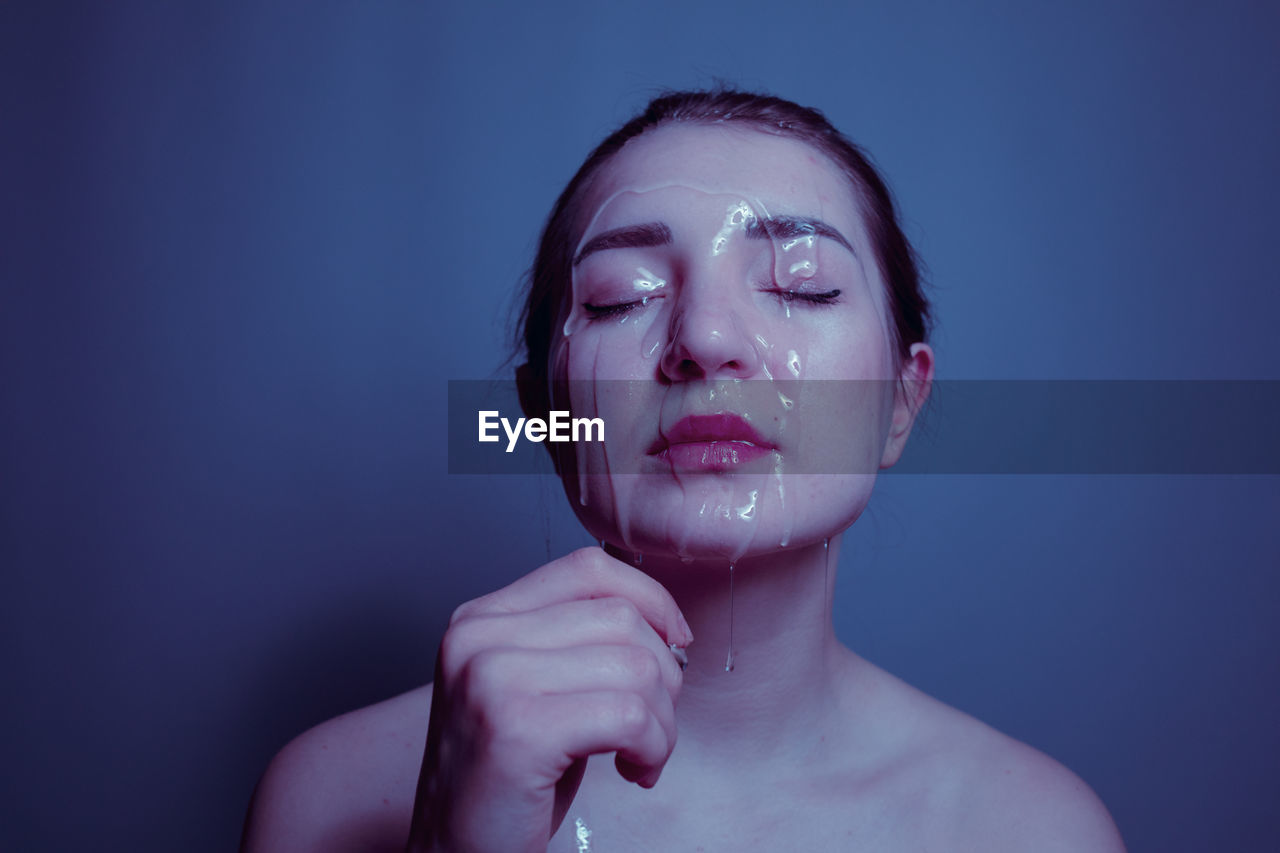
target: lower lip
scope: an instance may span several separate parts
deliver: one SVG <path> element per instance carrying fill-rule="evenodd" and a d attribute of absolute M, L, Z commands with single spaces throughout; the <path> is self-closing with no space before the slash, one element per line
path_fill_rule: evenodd
<path fill-rule="evenodd" d="M 769 448 L 741 441 L 706 441 L 674 444 L 660 451 L 656 455 L 670 463 L 672 467 L 681 470 L 704 471 L 718 471 L 733 470 L 763 457 L 770 455 L 773 451 Z"/>

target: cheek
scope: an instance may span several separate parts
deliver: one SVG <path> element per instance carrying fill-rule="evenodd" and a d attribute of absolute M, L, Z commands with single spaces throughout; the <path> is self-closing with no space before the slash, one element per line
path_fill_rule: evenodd
<path fill-rule="evenodd" d="M 823 323 L 808 338 L 811 360 L 806 377 L 819 379 L 882 380 L 894 378 L 894 357 L 886 314 L 875 292 L 876 285 L 860 281 L 854 283 L 848 296 L 850 304 L 844 312 L 830 312 Z"/>
<path fill-rule="evenodd" d="M 552 350 L 552 376 L 559 381 L 583 382 L 619 380 L 656 380 L 659 360 L 665 340 L 664 327 L 660 322 L 661 310 L 655 307 L 647 311 L 596 320 L 579 327 L 571 336 L 558 335 Z"/>
<path fill-rule="evenodd" d="M 733 559 L 752 552 L 763 552 L 820 541 L 837 533 L 859 518 L 870 497 L 883 448 L 887 382 L 876 379 L 879 363 L 857 348 L 833 346 L 804 363 L 804 370 L 823 368 L 820 379 L 745 383 L 748 390 L 762 393 L 736 399 L 735 411 L 764 411 L 781 393 L 790 394 L 788 418 L 777 417 L 785 453 L 777 470 L 762 475 L 725 477 L 670 476 L 649 471 L 642 462 L 656 437 L 663 410 L 674 405 L 679 387 L 634 377 L 634 356 L 615 344 L 627 324 L 619 324 L 609 335 L 580 334 L 565 342 L 564 406 L 577 415 L 601 417 L 606 425 L 606 444 L 582 443 L 573 446 L 571 467 L 565 467 L 565 488 L 580 519 L 591 534 L 637 552 L 649 551 Z M 856 373 L 847 368 L 857 357 L 865 363 Z M 782 363 L 787 353 L 773 350 Z M 840 364 L 844 371 L 825 368 Z M 818 339 L 812 349 L 823 350 Z"/>
<path fill-rule="evenodd" d="M 592 535 L 638 551 L 651 550 L 734 559 L 746 553 L 815 542 L 839 532 L 861 514 L 870 496 L 883 447 L 888 410 L 885 393 L 893 368 L 882 315 L 864 283 L 843 310 L 795 306 L 790 313 L 774 302 L 751 295 L 721 312 L 761 356 L 763 382 L 744 382 L 753 393 L 725 407 L 774 426 L 786 450 L 776 470 L 759 476 L 713 477 L 654 475 L 643 464 L 665 409 L 678 409 L 711 388 L 700 383 L 663 382 L 661 360 L 673 328 L 674 298 L 648 306 L 647 310 L 575 324 L 570 335 L 558 334 L 552 349 L 553 407 L 605 420 L 606 443 L 576 443 L 563 467 L 565 488 L 579 517 Z"/>
<path fill-rule="evenodd" d="M 839 475 L 874 475 L 878 471 L 887 435 L 891 382 L 870 377 L 864 378 L 817 379 L 785 384 L 793 402 L 792 416 L 786 424 L 784 436 L 788 450 L 788 473 L 803 477 Z"/>
<path fill-rule="evenodd" d="M 799 392 L 795 417 L 790 425 L 801 452 L 802 474 L 874 476 L 879 469 L 890 424 L 897 381 L 893 356 L 877 319 L 856 323 L 842 334 L 822 341 L 830 346 L 813 345 L 808 381 L 795 383 Z"/>

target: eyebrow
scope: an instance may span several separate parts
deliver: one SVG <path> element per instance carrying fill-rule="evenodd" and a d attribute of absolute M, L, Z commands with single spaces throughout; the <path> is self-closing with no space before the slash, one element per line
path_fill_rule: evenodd
<path fill-rule="evenodd" d="M 596 252 L 612 249 L 631 248 L 646 248 L 672 244 L 673 240 L 672 232 L 666 224 L 661 222 L 655 222 L 623 227 L 604 232 L 590 239 L 581 249 L 573 261 L 573 266 L 577 266 L 587 257 Z"/>
<path fill-rule="evenodd" d="M 660 221 L 611 229 L 590 239 L 582 248 L 572 262 L 575 267 L 591 254 L 605 250 L 627 248 L 645 248 L 668 245 L 674 241 L 670 227 Z M 746 227 L 745 234 L 748 239 L 789 239 L 815 235 L 833 239 L 857 257 L 857 253 L 849 242 L 837 229 L 820 219 L 809 217 L 784 216 L 768 219 L 752 218 Z"/>
<path fill-rule="evenodd" d="M 784 216 L 767 219 L 754 219 L 747 225 L 746 236 L 750 239 L 783 239 L 800 238 L 811 235 L 823 236 L 834 240 L 856 256 L 856 252 L 849 241 L 835 228 L 822 220 L 810 217 L 800 217 Z"/>

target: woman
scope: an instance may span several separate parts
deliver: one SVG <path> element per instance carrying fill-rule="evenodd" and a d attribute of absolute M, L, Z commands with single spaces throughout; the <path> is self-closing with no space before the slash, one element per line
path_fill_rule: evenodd
<path fill-rule="evenodd" d="M 928 306 L 888 191 L 861 153 L 815 112 L 776 98 L 717 90 L 666 95 L 600 145 L 563 192 L 544 231 L 524 317 L 527 363 L 519 370 L 523 406 L 531 417 L 559 408 L 603 419 L 607 442 L 580 442 L 554 456 L 568 496 L 585 527 L 604 545 L 554 560 L 509 586 L 458 608 L 441 645 L 434 684 L 326 723 L 295 740 L 272 762 L 256 793 L 246 829 L 246 850 L 408 849 L 417 850 L 1122 850 L 1107 811 L 1082 781 L 1047 757 L 910 688 L 842 646 L 831 631 L 830 604 L 841 534 L 866 508 L 876 470 L 894 465 L 930 388 L 934 358 L 926 342 Z"/>

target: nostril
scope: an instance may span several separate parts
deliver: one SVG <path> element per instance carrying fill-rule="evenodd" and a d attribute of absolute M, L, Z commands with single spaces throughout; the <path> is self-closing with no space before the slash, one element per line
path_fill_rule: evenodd
<path fill-rule="evenodd" d="M 679 369 L 682 375 L 691 376 L 695 376 L 702 373 L 702 369 L 700 365 L 692 359 L 687 358 L 680 360 Z"/>
<path fill-rule="evenodd" d="M 694 380 L 716 378 L 746 378 L 756 372 L 760 359 L 753 342 L 735 325 L 735 335 L 721 331 L 705 318 L 695 323 L 690 321 L 688 312 L 680 315 L 680 322 L 671 330 L 659 368 L 668 378 L 676 380 Z"/>

